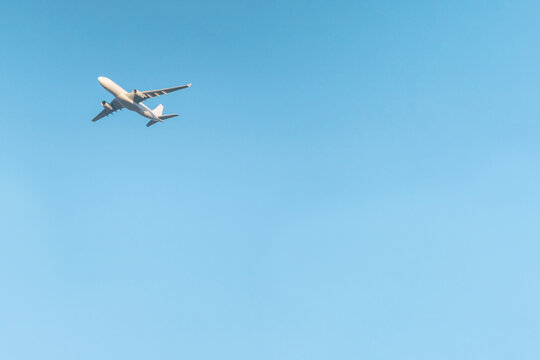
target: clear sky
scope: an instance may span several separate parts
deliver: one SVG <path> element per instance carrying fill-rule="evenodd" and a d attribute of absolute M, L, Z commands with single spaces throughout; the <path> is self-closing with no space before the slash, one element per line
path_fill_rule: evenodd
<path fill-rule="evenodd" d="M 536 1 L 156 1 L 29 1 L 4 1 L 0 8 L 0 323 L 0 358 L 13 360 L 282 359 L 538 359 L 540 355 L 540 260 L 540 4 Z M 112 97 L 96 82 L 99 75 L 108 76 L 126 89 L 146 90 L 192 83 L 192 88 L 147 102 L 152 108 L 163 102 L 166 112 L 181 115 L 147 129 L 146 119 L 126 110 L 93 124 L 91 120 Z"/>

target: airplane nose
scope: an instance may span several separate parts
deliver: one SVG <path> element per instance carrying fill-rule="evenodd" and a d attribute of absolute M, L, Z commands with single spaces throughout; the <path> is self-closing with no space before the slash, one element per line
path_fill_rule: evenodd
<path fill-rule="evenodd" d="M 107 79 L 107 78 L 103 76 L 100 76 L 97 78 L 99 83 L 103 85 L 105 80 Z"/>

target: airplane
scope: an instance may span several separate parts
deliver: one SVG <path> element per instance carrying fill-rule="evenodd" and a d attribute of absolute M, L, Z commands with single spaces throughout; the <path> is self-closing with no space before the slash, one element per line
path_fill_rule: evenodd
<path fill-rule="evenodd" d="M 171 114 L 163 115 L 163 105 L 158 105 L 153 111 L 141 102 L 154 97 L 167 94 L 172 92 L 190 87 L 192 83 L 176 87 L 145 91 L 139 91 L 135 89 L 131 92 L 128 92 L 111 80 L 103 76 L 98 76 L 98 82 L 108 91 L 114 95 L 114 99 L 109 103 L 105 101 L 101 103 L 104 108 L 92 121 L 94 122 L 113 113 L 118 110 L 125 108 L 136 112 L 151 120 L 145 125 L 148 127 L 167 119 L 178 116 L 178 114 Z"/>

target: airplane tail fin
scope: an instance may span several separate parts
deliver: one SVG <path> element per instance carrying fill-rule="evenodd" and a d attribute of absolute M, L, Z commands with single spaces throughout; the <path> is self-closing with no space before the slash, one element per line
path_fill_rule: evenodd
<path fill-rule="evenodd" d="M 161 104 L 159 105 L 153 110 L 152 109 L 152 113 L 154 113 L 157 117 L 158 115 L 158 117 L 162 115 L 163 111 L 163 105 Z"/>
<path fill-rule="evenodd" d="M 178 114 L 172 114 L 162 115 L 163 111 L 163 106 L 164 105 L 160 104 L 151 112 L 159 118 L 159 120 L 162 121 L 166 119 L 167 119 L 178 116 Z M 152 121 L 148 122 L 146 126 L 149 127 L 160 121 L 155 120 L 150 120 Z"/>

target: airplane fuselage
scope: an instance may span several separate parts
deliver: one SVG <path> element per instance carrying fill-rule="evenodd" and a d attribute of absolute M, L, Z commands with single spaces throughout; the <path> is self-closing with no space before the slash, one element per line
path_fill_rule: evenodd
<path fill-rule="evenodd" d="M 145 104 L 136 102 L 126 95 L 131 94 L 125 90 L 120 86 L 110 79 L 100 76 L 98 79 L 99 83 L 109 92 L 126 108 L 132 111 L 136 112 L 145 117 L 155 121 L 162 121 L 159 117 L 154 114 Z"/>

